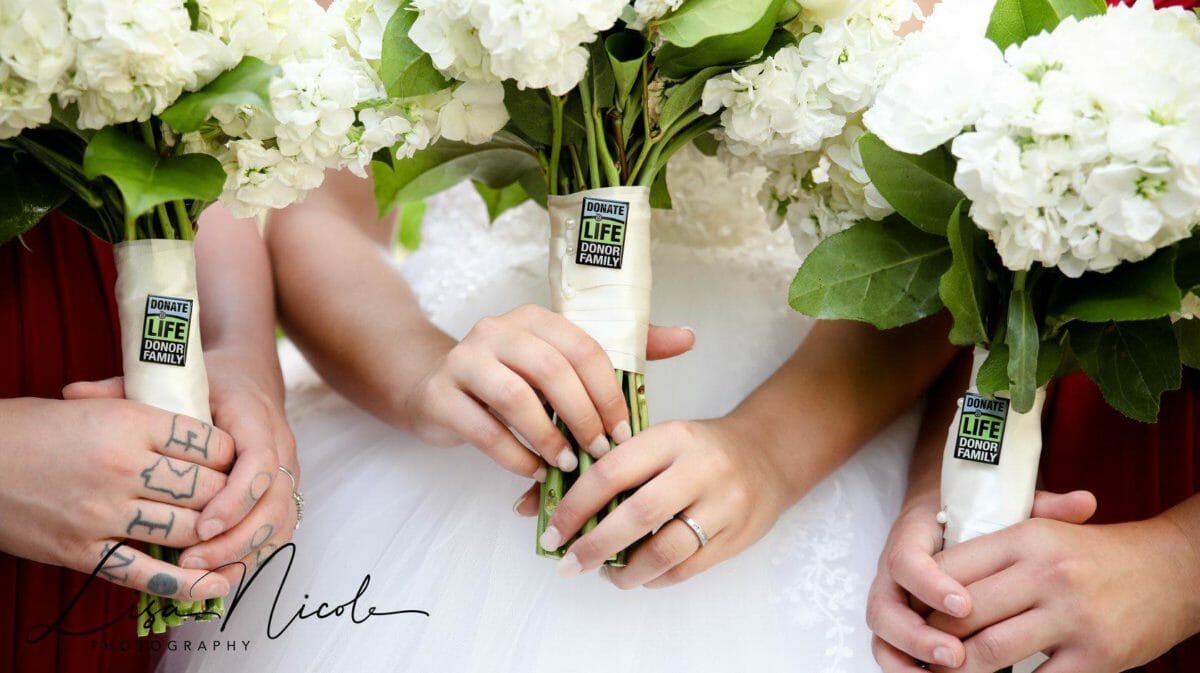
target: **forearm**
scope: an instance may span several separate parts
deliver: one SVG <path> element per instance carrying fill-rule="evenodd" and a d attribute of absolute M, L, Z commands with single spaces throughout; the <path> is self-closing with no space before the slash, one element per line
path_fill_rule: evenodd
<path fill-rule="evenodd" d="M 773 453 L 774 461 L 788 482 L 788 488 L 795 498 L 803 495 L 915 402 L 953 359 L 957 351 L 945 338 L 950 324 L 946 315 L 939 315 L 912 325 L 882 332 L 868 325 L 850 322 L 819 322 L 794 355 L 730 415 L 757 445 Z"/>
<path fill-rule="evenodd" d="M 409 425 L 404 400 L 431 366 L 456 342 L 430 324 L 421 311 L 417 301 L 383 245 L 389 225 L 376 217 L 369 181 L 335 173 L 328 178 L 327 185 L 313 194 L 302 204 L 279 212 L 266 233 L 274 270 L 281 321 L 289 335 L 321 375 L 342 394 L 385 421 L 402 427 Z"/>
<path fill-rule="evenodd" d="M 227 355 L 235 357 L 273 395 L 283 398 L 283 386 L 275 347 L 275 305 L 270 263 L 265 244 L 254 221 L 234 219 L 224 207 L 216 205 L 209 208 L 201 218 L 195 245 L 201 312 L 202 334 L 205 351 L 218 357 Z"/>
<path fill-rule="evenodd" d="M 1160 516 L 1163 521 L 1170 524 L 1172 529 L 1177 529 L 1180 534 L 1179 538 L 1178 553 L 1173 555 L 1178 565 L 1178 571 L 1181 579 L 1178 584 L 1182 594 L 1189 603 L 1192 617 L 1190 628 L 1186 629 L 1187 635 L 1200 633 L 1200 493 L 1177 505 Z"/>
<path fill-rule="evenodd" d="M 941 467 L 947 432 L 953 421 L 957 408 L 957 401 L 968 387 L 972 364 L 972 353 L 968 348 L 958 352 L 957 356 L 941 375 L 929 390 L 926 406 L 910 466 L 908 485 L 905 500 L 905 507 L 931 504 L 936 507 L 940 505 Z"/>

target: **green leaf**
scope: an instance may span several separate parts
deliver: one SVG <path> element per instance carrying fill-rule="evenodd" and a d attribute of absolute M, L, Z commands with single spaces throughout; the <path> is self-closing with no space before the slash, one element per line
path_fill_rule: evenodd
<path fill-rule="evenodd" d="M 651 186 L 650 199 L 650 204 L 652 208 L 661 209 L 672 209 L 672 202 L 668 184 L 667 170 L 664 166 L 659 172 Z"/>
<path fill-rule="evenodd" d="M 1179 344 L 1169 318 L 1155 320 L 1111 323 L 1075 323 L 1070 328 L 1072 350 L 1076 353 L 1084 371 L 1098 385 L 1106 400 L 1112 407 L 1129 417 L 1142 422 L 1151 423 L 1157 419 L 1162 392 L 1179 388 L 1182 382 Z"/>
<path fill-rule="evenodd" d="M 677 121 L 701 102 L 703 91 L 707 82 L 713 77 L 728 71 L 724 68 L 714 67 L 704 69 L 692 75 L 681 83 L 666 90 L 661 107 L 658 119 L 658 127 L 664 130 L 669 129 Z"/>
<path fill-rule="evenodd" d="M 1021 287 L 1017 287 L 1010 293 L 1007 321 L 1006 342 L 1009 352 L 1007 371 L 1010 387 L 1009 391 L 1014 408 L 1019 412 L 1026 413 L 1032 409 L 1037 387 L 1037 371 L 1039 347 L 1039 331 L 1029 291 Z"/>
<path fill-rule="evenodd" d="M 1071 16 L 1081 18 L 1104 13 L 1106 7 L 1103 0 L 998 0 L 993 10 L 986 34 L 1002 51 L 1012 44 L 1020 44 L 1027 38 L 1045 31 L 1052 31 L 1064 17 Z"/>
<path fill-rule="evenodd" d="M 789 291 L 789 304 L 797 311 L 821 319 L 845 319 L 869 322 L 882 330 L 914 322 L 937 312 L 943 305 L 938 294 L 938 280 L 951 264 L 950 248 L 945 239 L 927 234 L 898 218 L 890 218 L 884 222 L 862 222 L 825 240 L 811 252 L 797 273 Z"/>
<path fill-rule="evenodd" d="M 5 150 L 0 152 L 0 204 L 0 245 L 24 233 L 39 223 L 48 213 L 62 204 L 72 193 L 55 176 L 26 154 Z"/>
<path fill-rule="evenodd" d="M 760 53 L 770 40 L 784 0 L 690 0 L 654 23 L 664 41 L 656 54 L 655 63 L 668 77 L 679 78 L 710 66 L 737 63 L 751 58 Z"/>
<path fill-rule="evenodd" d="M 989 350 L 988 355 L 981 367 L 976 380 L 976 386 L 980 394 L 990 397 L 995 397 L 997 393 L 1006 392 L 1012 387 L 1008 374 L 1008 365 L 1010 357 L 1009 347 L 1002 343 L 994 343 Z M 1065 353 L 1058 339 L 1041 342 L 1038 352 L 1036 385 L 1040 387 L 1049 383 L 1059 370 Z"/>
<path fill-rule="evenodd" d="M 201 154 L 186 154 L 165 158 L 160 156 L 141 142 L 123 133 L 115 127 L 108 127 L 96 134 L 86 148 L 83 161 L 84 174 L 91 180 L 103 176 L 109 178 L 121 193 L 127 215 L 134 217 L 140 216 L 159 204 L 177 200 L 215 201 L 221 194 L 226 176 L 220 162 L 212 156 Z"/>
<path fill-rule="evenodd" d="M 1191 237 L 1177 244 L 1178 253 L 1176 263 L 1176 282 L 1179 288 L 1185 291 L 1194 290 L 1200 288 L 1200 234 L 1196 234 Z"/>
<path fill-rule="evenodd" d="M 1108 273 L 1088 272 L 1077 278 L 1064 280 L 1060 283 L 1054 300 L 1048 313 L 1061 321 L 1077 320 L 1099 322 L 1148 320 L 1165 316 L 1180 309 L 1182 295 L 1176 281 L 1176 249 L 1166 248 L 1142 262 L 1120 265 Z"/>
<path fill-rule="evenodd" d="M 955 162 L 945 147 L 940 147 L 920 156 L 899 152 L 891 148 L 874 134 L 868 133 L 859 138 L 858 145 L 864 166 L 872 182 L 888 202 L 903 216 L 915 225 L 928 233 L 944 235 L 947 223 L 951 215 L 965 197 L 953 184 Z"/>
<path fill-rule="evenodd" d="M 553 138 L 552 114 L 546 91 L 542 89 L 522 89 L 512 80 L 504 81 L 505 95 L 504 103 L 511 119 L 505 129 L 531 145 L 545 147 L 551 146 Z M 577 96 L 570 96 L 570 102 L 565 109 L 563 131 L 563 146 L 582 144 L 586 137 Z"/>
<path fill-rule="evenodd" d="M 529 200 L 529 196 L 519 181 L 501 188 L 493 188 L 476 180 L 473 184 L 477 192 L 481 197 L 486 205 L 490 222 L 494 222 L 502 213 Z"/>
<path fill-rule="evenodd" d="M 643 66 L 652 46 L 639 32 L 628 30 L 609 35 L 603 43 L 616 80 L 616 95 L 619 101 L 626 100 L 640 76 Z"/>
<path fill-rule="evenodd" d="M 712 132 L 699 135 L 692 143 L 703 155 L 711 157 L 716 156 L 720 146 L 720 142 Z"/>
<path fill-rule="evenodd" d="M 251 106 L 270 111 L 270 86 L 272 79 L 282 73 L 279 66 L 267 63 L 248 55 L 235 67 L 221 74 L 206 86 L 194 92 L 185 94 L 163 112 L 159 117 L 179 133 L 187 133 L 197 130 L 211 115 L 212 109 L 217 105 Z"/>
<path fill-rule="evenodd" d="M 953 324 L 949 337 L 952 343 L 959 345 L 985 344 L 988 340 L 986 316 L 990 315 L 989 286 L 986 276 L 986 271 L 977 250 L 984 237 L 969 219 L 962 216 L 961 211 L 964 201 L 952 212 L 947 229 L 947 236 L 952 254 L 952 262 L 950 268 L 942 277 L 939 284 L 939 295 L 953 317 Z"/>
<path fill-rule="evenodd" d="M 1200 369 L 1200 318 L 1178 320 L 1174 323 L 1174 327 L 1180 351 L 1180 357 L 1183 364 L 1194 369 Z"/>
<path fill-rule="evenodd" d="M 423 200 L 405 202 L 399 206 L 397 243 L 404 249 L 411 252 L 419 248 L 421 241 L 421 235 L 424 218 L 427 208 L 427 203 Z"/>
<path fill-rule="evenodd" d="M 434 93 L 447 87 L 450 83 L 433 64 L 431 57 L 412 41 L 408 34 L 418 15 L 407 3 L 395 11 L 385 27 L 381 56 L 381 74 L 388 96 L 396 98 L 406 98 Z"/>
<path fill-rule="evenodd" d="M 426 198 L 468 179 L 476 180 L 492 188 L 502 188 L 520 180 L 527 191 L 534 185 L 541 183 L 540 195 L 537 191 L 528 191 L 531 198 L 545 200 L 544 179 L 534 151 L 524 142 L 508 133 L 500 132 L 488 143 L 477 145 L 442 140 L 406 159 L 396 159 L 390 167 L 384 162 L 372 162 L 376 200 L 381 215 L 386 214 L 397 204 Z M 521 180 L 526 175 L 536 175 L 536 181 Z"/>

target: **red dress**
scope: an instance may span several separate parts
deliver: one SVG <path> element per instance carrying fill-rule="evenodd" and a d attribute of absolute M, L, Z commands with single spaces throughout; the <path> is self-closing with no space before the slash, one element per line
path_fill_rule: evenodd
<path fill-rule="evenodd" d="M 1048 398 L 1042 476 L 1044 488 L 1059 493 L 1083 488 L 1094 492 L 1099 502 L 1095 523 L 1114 523 L 1147 519 L 1200 492 L 1200 372 L 1186 370 L 1182 389 L 1164 395 L 1158 423 L 1144 424 L 1128 419 L 1108 406 L 1093 382 L 1078 373 L 1057 383 Z M 1200 637 L 1193 637 L 1143 669 L 1147 673 L 1195 673 L 1200 671 Z"/>
<path fill-rule="evenodd" d="M 24 396 L 59 398 L 64 385 L 73 381 L 102 379 L 121 373 L 121 358 L 116 306 L 112 292 L 115 273 L 111 248 L 64 218 L 53 215 L 19 239 L 0 246 L 0 399 Z M 32 626 L 54 623 L 69 600 L 79 592 L 87 575 L 0 554 L 0 672 L 27 673 L 61 672 L 78 673 L 104 672 L 139 673 L 149 668 L 148 642 L 136 639 L 133 619 L 121 619 L 113 627 L 91 636 L 63 637 L 54 635 L 32 644 L 26 641 Z M 138 600 L 136 593 L 101 581 L 92 583 L 72 614 L 116 615 Z"/>

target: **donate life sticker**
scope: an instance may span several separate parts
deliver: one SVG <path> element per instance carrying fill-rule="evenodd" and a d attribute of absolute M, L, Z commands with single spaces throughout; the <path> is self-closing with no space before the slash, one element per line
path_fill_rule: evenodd
<path fill-rule="evenodd" d="M 954 458 L 992 465 L 998 465 L 1010 403 L 1008 399 L 990 398 L 968 392 L 964 398 L 954 449 Z"/>
<path fill-rule="evenodd" d="M 147 296 L 140 357 L 141 362 L 164 364 L 182 367 L 186 365 L 187 350 L 193 307 L 193 300 L 151 294 Z"/>
<path fill-rule="evenodd" d="M 629 211 L 629 204 L 625 202 L 590 198 L 585 197 L 582 202 L 581 220 L 576 257 L 576 264 L 615 269 L 622 268 L 625 237 Z"/>

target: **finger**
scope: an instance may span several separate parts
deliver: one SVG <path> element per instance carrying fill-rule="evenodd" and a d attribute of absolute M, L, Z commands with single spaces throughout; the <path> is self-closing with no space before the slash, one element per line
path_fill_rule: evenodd
<path fill-rule="evenodd" d="M 135 500 L 117 517 L 112 528 L 113 535 L 141 541 L 179 548 L 190 546 L 200 541 L 194 530 L 199 514 L 193 510 L 148 500 Z"/>
<path fill-rule="evenodd" d="M 963 673 L 991 673 L 1013 665 L 1043 650 L 1053 647 L 1060 637 L 1062 626 L 1047 617 L 1043 611 L 1033 610 L 989 627 L 964 642 L 966 657 L 961 667 L 949 669 L 938 666 L 930 667 L 935 671 Z"/>
<path fill-rule="evenodd" d="M 273 556 L 291 540 L 295 530 L 297 514 L 293 507 L 283 525 L 261 544 L 255 547 L 237 562 L 223 565 L 218 572 L 226 578 L 232 586 L 236 586 L 243 578 L 243 569 L 247 577 L 253 574 L 265 564 L 272 562 Z M 286 565 L 289 559 L 285 557 L 276 566 Z"/>
<path fill-rule="evenodd" d="M 885 555 L 885 564 L 887 572 L 897 583 L 921 602 L 953 616 L 965 616 L 971 612 L 971 597 L 964 587 L 939 566 L 938 562 L 924 550 L 916 546 L 905 544 L 897 544 Z"/>
<path fill-rule="evenodd" d="M 644 585 L 656 579 L 696 554 L 701 548 L 698 537 L 683 521 L 670 520 L 650 538 L 640 543 L 629 557 L 627 565 L 622 568 L 610 568 L 606 577 L 618 588 L 630 589 Z M 686 514 L 698 522 L 703 521 L 706 534 L 714 536 L 722 529 L 725 522 L 720 513 L 702 503 L 688 508 Z"/>
<path fill-rule="evenodd" d="M 236 458 L 225 488 L 216 494 L 201 513 L 197 532 L 202 540 L 212 539 L 246 517 L 277 478 L 287 479 L 279 470 L 280 465 L 272 431 L 274 427 L 266 404 L 248 397 L 240 407 L 228 410 L 220 419 L 234 437 Z"/>
<path fill-rule="evenodd" d="M 283 478 L 274 481 L 248 516 L 224 533 L 210 540 L 192 545 L 181 554 L 180 566 L 186 568 L 215 568 L 253 554 L 278 533 L 290 533 L 291 529 L 287 528 L 289 520 L 294 521 L 295 502 L 292 497 L 290 480 Z"/>
<path fill-rule="evenodd" d="M 667 468 L 673 459 L 673 454 L 663 444 L 646 442 L 648 435 L 640 435 L 639 439 L 622 444 L 594 464 L 578 478 L 555 507 L 540 541 L 543 549 L 556 549 L 583 527 L 584 523 L 609 503 L 614 497 L 646 482 Z M 680 509 L 691 502 L 681 503 Z"/>
<path fill-rule="evenodd" d="M 1021 548 L 1017 539 L 1023 531 L 1024 523 L 997 532 L 982 536 L 954 546 L 936 554 L 934 558 L 944 572 L 962 585 L 968 585 L 1006 569 L 1014 563 Z"/>
<path fill-rule="evenodd" d="M 1063 494 L 1059 494 L 1042 491 L 1036 492 L 1032 514 L 1032 518 L 1039 518 L 1052 519 L 1068 523 L 1081 524 L 1086 523 L 1095 513 L 1097 506 L 1097 499 L 1090 491 L 1080 490 Z"/>
<path fill-rule="evenodd" d="M 962 642 L 945 632 L 931 626 L 907 605 L 904 594 L 896 584 L 878 579 L 868 598 L 867 623 L 870 630 L 894 649 L 909 657 L 922 661 L 933 662 L 952 667 L 957 665 L 963 660 L 964 650 Z"/>
<path fill-rule="evenodd" d="M 677 467 L 666 470 L 627 498 L 613 511 L 607 514 L 594 529 L 586 533 L 571 545 L 559 564 L 559 574 L 568 577 L 597 568 L 620 551 L 629 547 L 652 531 L 668 522 L 673 516 L 695 502 L 700 490 L 697 481 L 683 469 Z M 713 521 L 711 536 L 720 531 L 720 522 Z M 673 567 L 674 563 L 663 570 Z"/>
<path fill-rule="evenodd" d="M 696 333 L 689 327 L 663 327 L 651 325 L 649 329 L 647 344 L 647 360 L 657 360 L 671 358 L 689 351 L 695 346 Z"/>
<path fill-rule="evenodd" d="M 590 396 L 577 373 L 565 356 L 548 343 L 531 335 L 521 335 L 527 338 L 502 339 L 495 347 L 499 360 L 525 379 L 541 392 L 557 414 L 565 423 L 580 446 L 596 457 L 600 457 L 610 449 L 602 421 Z M 540 415 L 546 418 L 545 412 L 539 408 Z M 607 378 L 615 380 L 611 372 Z"/>
<path fill-rule="evenodd" d="M 514 513 L 520 516 L 529 517 L 538 515 L 540 495 L 540 484 L 534 484 L 517 499 L 513 506 Z"/>
<path fill-rule="evenodd" d="M 1091 673 L 1100 673 L 1095 665 L 1083 654 L 1075 650 L 1060 649 L 1053 654 L 1050 659 L 1039 666 L 1034 673 L 1077 673 L 1082 670 Z"/>
<path fill-rule="evenodd" d="M 974 601 L 974 609 L 970 615 L 961 619 L 951 618 L 939 613 L 932 614 L 928 621 L 930 626 L 960 638 L 965 638 L 991 625 L 1016 616 L 1034 607 L 1038 598 L 1036 588 L 1040 585 L 1015 565 L 1001 572 L 983 579 L 968 586 L 968 590 Z"/>
<path fill-rule="evenodd" d="M 914 658 L 900 651 L 877 636 L 872 639 L 872 651 L 875 659 L 883 673 L 924 673 L 925 669 L 918 665 Z"/>
<path fill-rule="evenodd" d="M 149 438 L 150 446 L 160 454 L 198 464 L 223 472 L 228 472 L 235 458 L 235 448 L 234 441 L 230 435 L 210 423 L 180 414 L 173 414 L 164 422 L 160 421 L 153 424 Z M 154 410 L 156 417 L 164 418 L 168 416 L 159 410 Z"/>
<path fill-rule="evenodd" d="M 227 579 L 217 574 L 201 570 L 185 570 L 153 558 L 114 539 L 98 542 L 90 547 L 75 569 L 81 572 L 93 573 L 99 578 L 132 589 L 160 596 L 190 600 L 201 600 L 228 595 L 231 586 Z"/>
<path fill-rule="evenodd" d="M 458 389 L 447 388 L 443 394 L 439 395 L 432 414 L 466 442 L 474 446 L 502 467 L 515 474 L 532 478 L 540 482 L 545 481 L 546 469 L 543 460 L 520 443 L 513 434 L 490 413 L 484 410 L 479 403 Z"/>
<path fill-rule="evenodd" d="M 632 436 L 627 403 L 614 375 L 614 368 L 607 354 L 594 338 L 562 316 L 540 307 L 526 306 L 513 312 L 514 319 L 528 330 L 548 343 L 562 354 L 574 369 L 592 401 L 609 435 L 618 443 L 628 440 Z M 579 438 L 584 442 L 592 442 L 592 436 Z"/>
<path fill-rule="evenodd" d="M 75 382 L 64 387 L 62 392 L 64 400 L 103 399 L 125 399 L 123 377 L 118 376 L 107 379 L 96 381 Z"/>
<path fill-rule="evenodd" d="M 134 494 L 138 497 L 158 502 L 177 505 L 195 510 L 203 509 L 226 485 L 227 479 L 225 474 L 200 465 L 170 458 L 164 455 L 152 454 L 145 462 L 145 466 L 138 474 L 138 484 Z"/>
<path fill-rule="evenodd" d="M 578 467 L 578 460 L 567 439 L 552 421 L 532 387 L 518 373 L 495 361 L 482 361 L 467 369 L 458 371 L 458 381 L 465 391 L 501 415 L 514 430 L 528 442 L 532 449 L 543 457 L 548 463 L 556 465 L 565 472 L 572 472 Z"/>

